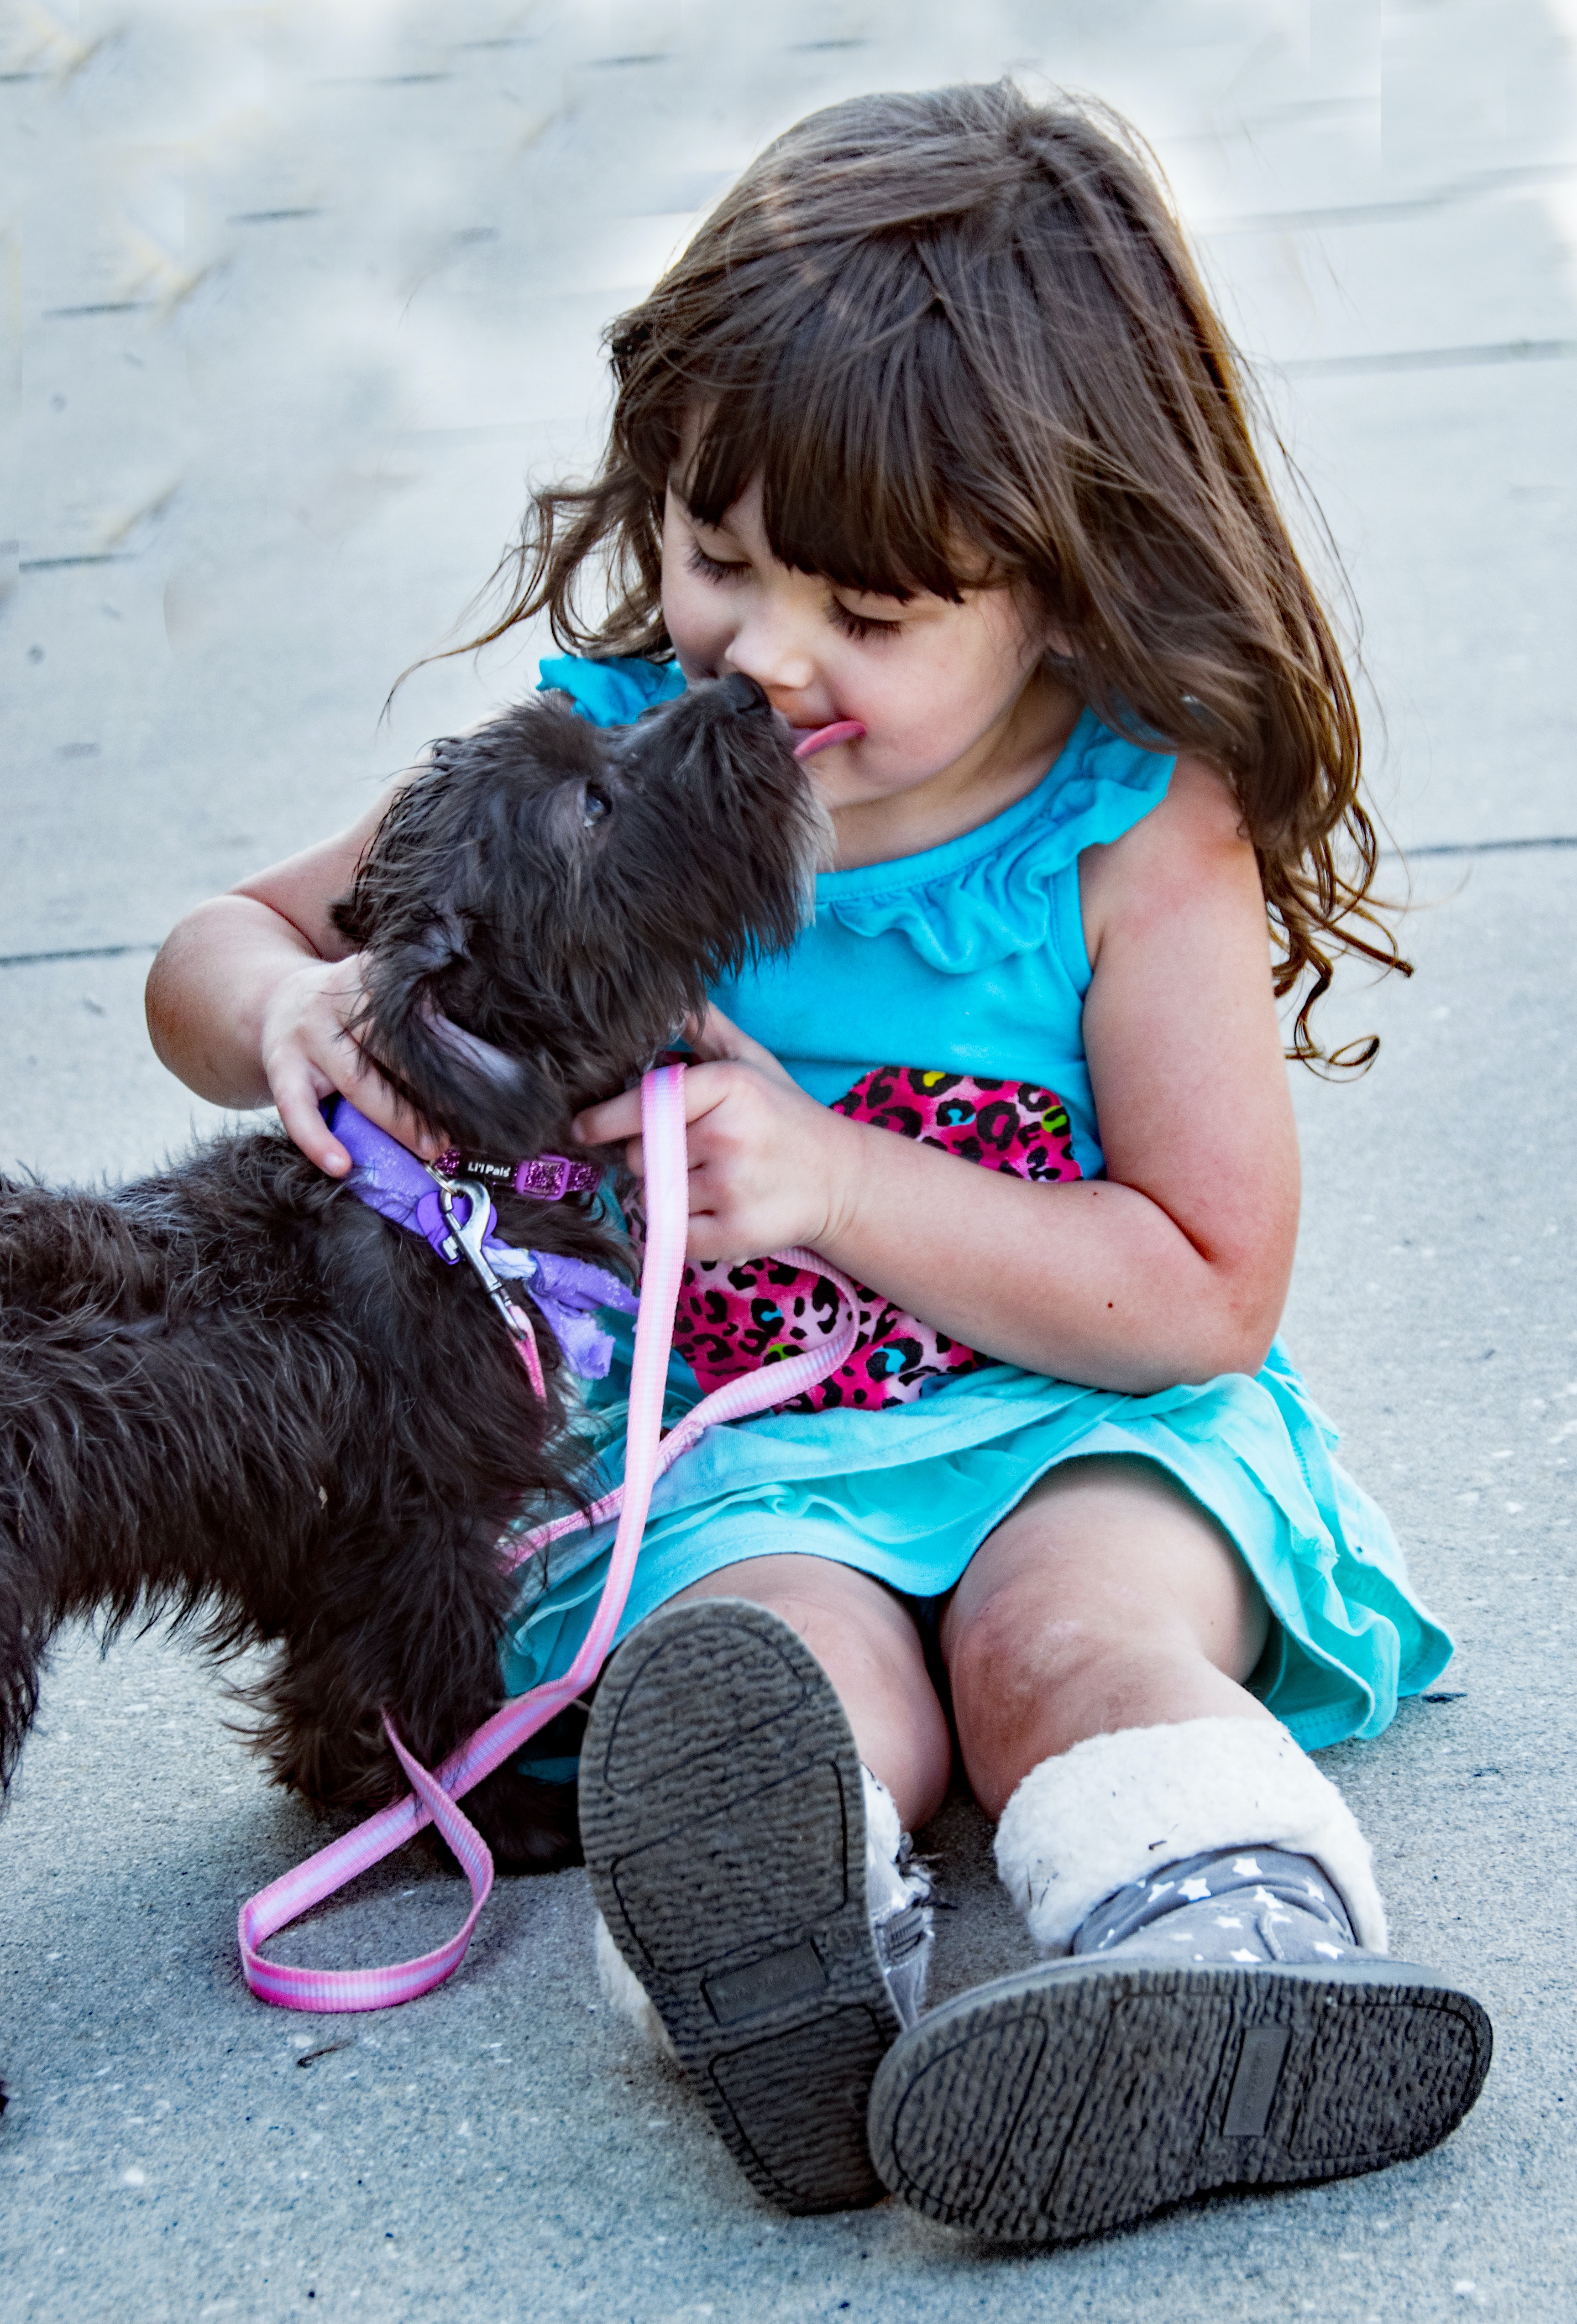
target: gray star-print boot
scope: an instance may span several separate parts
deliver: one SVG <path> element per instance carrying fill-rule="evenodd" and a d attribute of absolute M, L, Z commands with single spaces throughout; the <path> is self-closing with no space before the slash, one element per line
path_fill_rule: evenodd
<path fill-rule="evenodd" d="M 889 2044 L 918 2016 L 932 1940 L 929 1877 L 913 1862 L 892 1796 L 861 1763 L 837 1694 L 799 1635 L 772 1613 L 743 1600 L 706 1599 L 661 1609 L 630 1637 L 609 1666 L 595 1699 L 582 1749 L 578 1804 L 586 1863 L 600 1915 L 596 1946 L 603 1987 L 613 2004 L 676 2057 L 752 2184 L 779 2208 L 801 2213 L 854 2208 L 883 2196 L 866 2146 L 866 2107 L 872 2074 Z"/>
<path fill-rule="evenodd" d="M 1268 1962 L 1314 1964 L 1355 1959 L 1361 1954 L 1340 1895 L 1313 1858 L 1274 1849 L 1205 1851 L 1117 1891 L 1093 1910 L 1075 1932 L 1070 1950 L 1072 1956 L 1165 1960 L 1175 1964 L 1239 1965 Z"/>
<path fill-rule="evenodd" d="M 1061 1956 L 954 1997 L 904 2034 L 878 2069 L 869 2109 L 872 2159 L 892 2191 L 929 2216 L 1006 2242 L 1062 2242 L 1122 2226 L 1197 2192 L 1351 2176 L 1421 2153 L 1448 2135 L 1475 2100 L 1490 2061 L 1491 2027 L 1480 2004 L 1427 1969 L 1391 1960 L 1366 1843 L 1340 1794 L 1282 1729 L 1266 1720 L 1210 1720 L 1093 1738 L 1030 1772 L 1004 1810 L 996 1841 L 999 1869 L 1043 1950 Z"/>

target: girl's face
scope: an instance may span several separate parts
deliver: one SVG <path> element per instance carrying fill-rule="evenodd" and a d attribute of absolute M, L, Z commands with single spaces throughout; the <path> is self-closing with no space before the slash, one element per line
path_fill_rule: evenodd
<path fill-rule="evenodd" d="M 802 736 L 836 721 L 859 720 L 865 738 L 823 750 L 810 763 L 816 787 L 844 831 L 848 816 L 862 826 L 902 799 L 905 825 L 941 817 L 965 830 L 1038 779 L 1072 722 L 1065 690 L 1036 676 L 1046 638 L 1031 634 L 1010 590 L 967 591 L 961 604 L 922 593 L 903 600 L 858 593 L 784 566 L 773 557 L 762 528 L 758 482 L 712 527 L 697 522 L 671 483 L 665 509 L 661 595 L 666 622 L 682 669 L 692 682 L 742 671 L 763 687 L 773 706 Z M 972 811 L 946 813 L 968 791 Z"/>

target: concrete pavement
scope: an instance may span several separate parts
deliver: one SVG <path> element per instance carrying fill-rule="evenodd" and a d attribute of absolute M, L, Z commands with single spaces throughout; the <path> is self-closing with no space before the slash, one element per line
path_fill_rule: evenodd
<path fill-rule="evenodd" d="M 1096 2246 L 1038 2258 L 984 2252 L 899 2211 L 785 2222 L 753 2200 L 678 2083 L 597 2006 L 584 1877 L 503 1884 L 456 1980 L 402 2012 L 320 2021 L 263 2010 L 239 1983 L 233 1923 L 239 1899 L 315 1844 L 320 1828 L 258 1781 L 209 1672 L 163 1640 L 66 1646 L 0 1841 L 0 2061 L 14 2095 L 0 2130 L 0 2319 L 368 2317 L 394 2324 L 530 2319 L 1564 2319 L 1577 2299 L 1571 1662 L 1577 1388 L 1570 1019 L 1577 845 L 1569 766 L 1577 185 L 1571 7 L 1222 0 L 721 6 L 171 5 L 7 16 L 0 32 L 0 146 L 25 321 L 11 435 L 18 570 L 0 613 L 5 711 L 0 1161 L 68 1179 L 143 1167 L 210 1119 L 146 1052 L 139 994 L 152 945 L 190 901 L 344 820 L 422 741 L 531 681 L 534 647 L 422 669 L 377 722 L 400 669 L 445 641 L 511 531 L 522 480 L 588 456 L 600 401 L 595 337 L 773 129 L 848 90 L 1024 69 L 1108 96 L 1153 139 L 1296 460 L 1328 515 L 1364 620 L 1379 791 L 1413 859 L 1412 982 L 1346 980 L 1332 1021 L 1385 1036 L 1379 1065 L 1350 1088 L 1296 1076 L 1308 1190 L 1288 1337 L 1462 1647 L 1437 1705 L 1410 1704 L 1381 1743 L 1326 1755 L 1373 1838 L 1398 1950 L 1470 1980 L 1496 2018 L 1498 2060 L 1479 2109 L 1439 2153 L 1374 2179 L 1272 2200 L 1209 2203 Z M 280 1946 L 326 1961 L 421 1950 L 461 1917 L 461 1889 L 402 1858 Z M 973 1809 L 955 1802 L 931 1836 L 943 1872 L 942 1992 L 1024 1957 Z"/>

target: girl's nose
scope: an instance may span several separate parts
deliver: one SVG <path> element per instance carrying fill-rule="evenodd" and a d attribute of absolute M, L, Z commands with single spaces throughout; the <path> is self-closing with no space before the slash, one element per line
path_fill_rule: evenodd
<path fill-rule="evenodd" d="M 795 635 L 795 624 L 748 621 L 728 645 L 724 658 L 726 667 L 756 682 L 767 694 L 776 708 L 787 707 L 787 699 L 807 692 L 815 683 L 816 665 L 808 648 Z"/>

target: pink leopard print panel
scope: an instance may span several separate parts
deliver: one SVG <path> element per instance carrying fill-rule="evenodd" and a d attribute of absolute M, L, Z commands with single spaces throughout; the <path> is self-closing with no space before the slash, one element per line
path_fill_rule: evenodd
<path fill-rule="evenodd" d="M 1076 1180 L 1082 1174 L 1073 1153 L 1068 1112 L 1055 1093 L 1034 1085 L 898 1066 L 879 1066 L 834 1102 L 836 1111 L 1033 1182 Z M 826 1278 L 764 1259 L 742 1263 L 698 1262 L 685 1268 L 676 1315 L 674 1343 L 707 1392 L 735 1376 L 801 1351 L 825 1336 L 836 1321 L 837 1298 Z M 858 1286 L 859 1334 L 853 1353 L 832 1378 L 776 1409 L 805 1413 L 844 1405 L 875 1410 L 915 1400 L 945 1378 L 979 1369 L 989 1360 L 898 1308 L 864 1286 Z"/>

